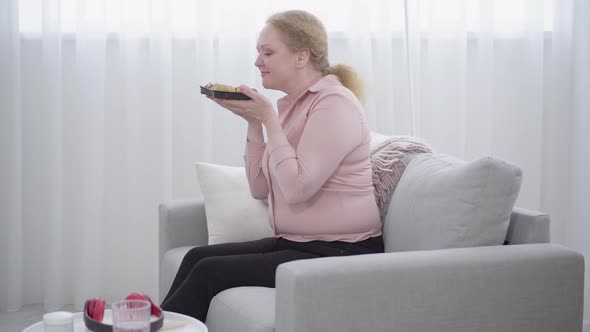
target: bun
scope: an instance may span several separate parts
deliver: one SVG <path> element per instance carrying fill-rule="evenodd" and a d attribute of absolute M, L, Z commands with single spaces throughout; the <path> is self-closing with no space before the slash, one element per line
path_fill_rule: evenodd
<path fill-rule="evenodd" d="M 236 88 L 228 85 L 222 84 L 210 84 L 212 85 L 208 85 L 208 87 L 210 90 L 226 92 L 239 92 L 239 88 Z"/>

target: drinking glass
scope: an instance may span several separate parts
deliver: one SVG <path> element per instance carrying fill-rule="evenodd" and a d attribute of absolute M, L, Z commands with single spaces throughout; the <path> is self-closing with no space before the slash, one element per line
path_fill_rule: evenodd
<path fill-rule="evenodd" d="M 150 302 L 143 300 L 122 300 L 112 304 L 113 332 L 149 332 L 150 328 L 151 306 Z"/>

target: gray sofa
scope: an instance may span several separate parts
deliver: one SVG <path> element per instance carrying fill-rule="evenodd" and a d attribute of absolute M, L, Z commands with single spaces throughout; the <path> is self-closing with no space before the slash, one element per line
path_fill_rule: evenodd
<path fill-rule="evenodd" d="M 463 244 L 464 248 L 443 249 L 424 247 L 419 250 L 402 250 L 396 246 L 405 245 L 401 239 L 395 244 L 390 243 L 396 232 L 401 232 L 405 226 L 384 228 L 385 254 L 323 258 L 290 262 L 280 265 L 276 277 L 277 288 L 241 287 L 227 290 L 217 295 L 211 303 L 206 323 L 211 332 L 236 331 L 318 332 L 323 331 L 443 331 L 462 332 L 485 331 L 514 331 L 525 332 L 582 331 L 584 264 L 582 255 L 562 246 L 549 243 L 549 215 L 542 213 L 516 208 L 506 211 L 504 227 L 506 245 L 491 245 Z M 207 225 L 204 204 L 200 199 L 167 202 L 159 206 L 160 300 L 165 295 L 183 257 L 191 247 L 207 244 Z M 413 191 L 416 185 L 408 181 L 399 184 L 390 206 L 400 205 L 402 210 L 411 208 L 412 202 L 403 200 L 399 190 Z M 402 177 L 410 178 L 420 165 L 411 163 Z M 428 195 L 437 188 L 431 187 L 418 176 Z M 463 204 L 472 193 L 456 201 Z M 453 178 L 453 174 L 448 172 L 441 179 Z M 410 225 L 409 233 L 422 225 Z M 472 211 L 469 201 L 465 211 Z M 432 164 L 424 168 L 431 173 Z M 429 236 L 436 240 L 438 232 Z M 437 187 L 445 185 L 439 181 Z M 492 179 L 494 185 L 499 181 Z"/>

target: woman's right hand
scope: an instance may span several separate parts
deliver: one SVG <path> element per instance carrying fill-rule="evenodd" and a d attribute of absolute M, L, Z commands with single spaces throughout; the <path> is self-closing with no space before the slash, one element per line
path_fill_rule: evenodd
<path fill-rule="evenodd" d="M 253 124 L 252 125 L 261 123 L 261 121 L 255 118 L 248 116 L 239 110 L 238 108 L 229 106 L 230 105 L 222 104 L 224 100 L 214 98 L 210 96 L 207 96 L 207 98 L 213 101 L 222 107 L 229 110 L 233 113 L 241 117 L 246 120 L 249 124 Z"/>

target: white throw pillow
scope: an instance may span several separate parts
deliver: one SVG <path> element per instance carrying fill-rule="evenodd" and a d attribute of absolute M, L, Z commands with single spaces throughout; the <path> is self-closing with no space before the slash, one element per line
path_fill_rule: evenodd
<path fill-rule="evenodd" d="M 275 236 L 268 222 L 267 205 L 265 201 L 253 199 L 251 195 L 244 167 L 234 167 L 203 163 L 197 163 L 196 168 L 202 194 L 204 198 L 208 232 L 208 244 L 214 244 L 255 240 L 267 237 Z"/>
<path fill-rule="evenodd" d="M 375 148 L 375 147 L 389 139 L 392 136 L 388 136 L 374 132 L 371 132 L 371 141 L 370 146 L 371 144 L 371 149 Z"/>
<path fill-rule="evenodd" d="M 487 157 L 469 162 L 459 160 L 450 156 L 438 154 L 419 154 L 414 157 L 407 167 L 397 186 L 392 198 L 384 225 L 384 234 L 385 248 L 386 252 L 494 245 L 499 245 L 503 243 L 508 229 L 510 216 L 521 185 L 522 171 L 516 166 L 498 159 Z"/>

